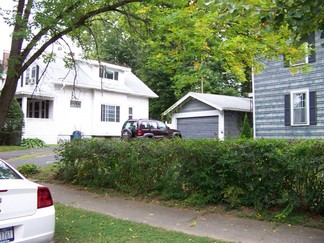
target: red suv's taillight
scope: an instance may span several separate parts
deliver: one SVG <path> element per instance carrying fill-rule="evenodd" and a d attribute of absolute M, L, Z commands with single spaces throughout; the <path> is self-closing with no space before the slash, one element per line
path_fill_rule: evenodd
<path fill-rule="evenodd" d="M 38 209 L 48 207 L 53 205 L 53 202 L 50 191 L 49 190 L 47 187 L 38 187 L 37 200 L 37 207 Z"/>
<path fill-rule="evenodd" d="M 142 136 L 143 135 L 142 130 L 139 129 L 137 132 L 137 136 Z"/>

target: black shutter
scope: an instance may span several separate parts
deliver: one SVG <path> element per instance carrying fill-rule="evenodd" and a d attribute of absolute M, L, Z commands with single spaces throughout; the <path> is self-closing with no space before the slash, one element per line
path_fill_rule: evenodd
<path fill-rule="evenodd" d="M 289 94 L 285 95 L 284 105 L 285 107 L 284 106 L 285 122 L 285 126 L 290 126 L 291 124 L 291 118 L 290 103 L 290 94 Z"/>
<path fill-rule="evenodd" d="M 36 65 L 36 84 L 40 83 L 39 82 L 39 67 L 40 66 Z"/>
<path fill-rule="evenodd" d="M 286 59 L 285 54 L 283 57 L 284 66 L 285 68 L 290 66 L 290 64 L 289 60 Z"/>
<path fill-rule="evenodd" d="M 101 121 L 105 121 L 105 105 L 101 105 Z"/>
<path fill-rule="evenodd" d="M 22 73 L 21 78 L 21 87 L 23 87 L 24 81 L 24 73 Z"/>
<path fill-rule="evenodd" d="M 308 43 L 310 48 L 314 49 L 315 47 L 315 33 L 313 33 L 315 32 L 311 33 L 307 40 L 307 44 Z M 315 50 L 312 50 L 309 57 L 308 58 L 308 62 L 311 63 L 315 62 L 316 60 L 316 54 Z"/>
<path fill-rule="evenodd" d="M 316 125 L 317 123 L 317 116 L 316 112 L 317 108 L 316 109 L 317 104 L 316 95 L 316 91 L 314 91 L 309 93 L 310 98 L 309 99 L 309 103 L 310 119 L 310 125 Z"/>
<path fill-rule="evenodd" d="M 104 72 L 103 67 L 101 64 L 99 67 L 99 77 L 102 78 L 103 78 L 103 70 Z"/>
<path fill-rule="evenodd" d="M 114 73 L 114 80 L 118 80 L 118 72 L 116 70 Z"/>

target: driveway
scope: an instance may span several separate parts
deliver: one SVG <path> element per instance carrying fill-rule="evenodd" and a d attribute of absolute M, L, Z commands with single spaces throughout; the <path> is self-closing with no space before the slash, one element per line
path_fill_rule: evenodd
<path fill-rule="evenodd" d="M 0 152 L 0 158 L 11 164 L 14 168 L 15 167 L 28 163 L 32 163 L 37 165 L 38 166 L 44 166 L 52 163 L 58 160 L 55 155 L 54 148 L 52 147 L 45 147 L 47 148 L 31 149 L 25 150 L 21 150 L 9 152 Z"/>

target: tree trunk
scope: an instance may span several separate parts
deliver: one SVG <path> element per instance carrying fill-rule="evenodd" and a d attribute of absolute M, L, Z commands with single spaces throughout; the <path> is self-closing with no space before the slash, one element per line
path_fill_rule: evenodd
<path fill-rule="evenodd" d="M 14 31 L 11 40 L 11 49 L 9 58 L 8 63 L 6 80 L 3 88 L 0 95 L 0 130 L 2 129 L 12 101 L 15 95 L 16 90 L 17 86 L 18 80 L 22 72 L 22 67 L 24 59 L 21 55 L 22 46 L 24 38 L 21 36 L 18 37 L 14 35 L 22 30 L 27 28 L 28 19 L 30 14 L 30 9 L 34 0 L 29 0 L 25 9 L 25 0 L 19 0 L 17 5 L 15 21 L 14 27 Z M 24 8 L 25 10 L 25 17 L 24 14 Z"/>
<path fill-rule="evenodd" d="M 11 76 L 8 75 L 6 79 L 5 84 L 1 92 L 0 99 L 0 128 L 4 127 L 3 126 L 12 101 L 15 95 L 17 84 L 18 79 L 17 75 Z"/>

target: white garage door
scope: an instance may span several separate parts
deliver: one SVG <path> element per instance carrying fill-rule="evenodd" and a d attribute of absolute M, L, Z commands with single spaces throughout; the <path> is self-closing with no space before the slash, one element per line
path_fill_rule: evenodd
<path fill-rule="evenodd" d="M 181 131 L 183 139 L 184 138 L 218 138 L 218 116 L 209 116 L 207 117 L 198 117 L 182 118 L 178 118 L 177 121 L 177 129 Z"/>

